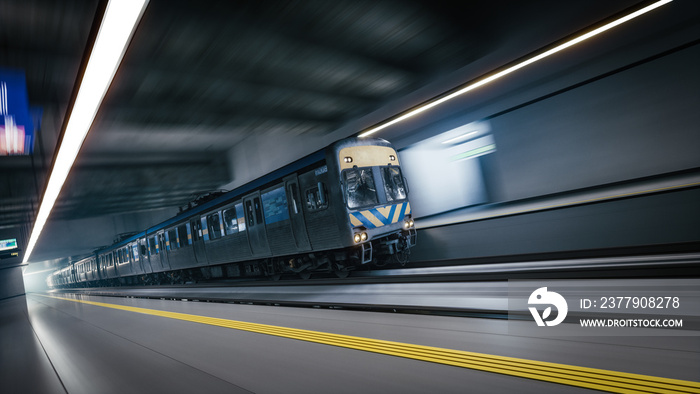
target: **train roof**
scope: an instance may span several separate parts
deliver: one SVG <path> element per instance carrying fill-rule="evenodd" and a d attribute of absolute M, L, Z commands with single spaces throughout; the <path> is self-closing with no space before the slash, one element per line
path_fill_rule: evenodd
<path fill-rule="evenodd" d="M 99 248 L 97 252 L 103 252 L 112 249 L 119 248 L 145 236 L 151 234 L 188 218 L 199 214 L 219 205 L 222 205 L 248 192 L 285 176 L 291 173 L 321 161 L 325 158 L 325 149 L 321 149 L 296 161 L 282 167 L 254 180 L 236 188 L 216 198 L 201 205 L 178 214 L 172 218 L 160 223 L 110 246 Z"/>

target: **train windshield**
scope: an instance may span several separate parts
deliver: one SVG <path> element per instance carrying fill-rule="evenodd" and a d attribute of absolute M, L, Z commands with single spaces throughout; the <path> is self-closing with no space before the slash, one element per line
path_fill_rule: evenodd
<path fill-rule="evenodd" d="M 381 168 L 381 172 L 384 184 L 384 188 L 386 196 L 388 202 L 402 200 L 406 198 L 406 191 L 402 175 L 399 167 L 390 166 Z"/>
<path fill-rule="evenodd" d="M 352 209 L 370 205 L 376 205 L 378 202 L 377 192 L 372 172 L 372 168 L 366 167 L 368 168 L 356 168 L 348 169 L 344 172 L 348 207 Z"/>

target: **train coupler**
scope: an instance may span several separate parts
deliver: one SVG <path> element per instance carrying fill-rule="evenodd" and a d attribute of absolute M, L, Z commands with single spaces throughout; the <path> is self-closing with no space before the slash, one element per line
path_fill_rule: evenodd
<path fill-rule="evenodd" d="M 361 249 L 361 264 L 366 264 L 372 261 L 372 257 L 373 251 L 372 242 L 368 242 L 360 245 Z"/>

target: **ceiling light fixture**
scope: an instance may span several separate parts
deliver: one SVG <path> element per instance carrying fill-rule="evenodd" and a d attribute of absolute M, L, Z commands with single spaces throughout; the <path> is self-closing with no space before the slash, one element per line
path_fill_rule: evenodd
<path fill-rule="evenodd" d="M 93 122 L 99 107 L 122 59 L 134 30 L 146 7 L 148 0 L 110 0 L 107 6 L 78 91 L 51 173 L 23 259 L 23 263 L 27 262 L 31 254 L 85 138 Z"/>
<path fill-rule="evenodd" d="M 472 83 L 454 92 L 412 110 L 385 123 L 379 125 L 361 133 L 359 137 L 366 137 L 388 127 L 425 111 L 491 82 L 514 72 L 529 65 L 570 47 L 595 36 L 653 10 L 672 1 L 673 0 L 660 0 L 648 6 L 608 23 L 589 32 L 576 37 L 553 48 L 525 60 L 496 73 Z"/>

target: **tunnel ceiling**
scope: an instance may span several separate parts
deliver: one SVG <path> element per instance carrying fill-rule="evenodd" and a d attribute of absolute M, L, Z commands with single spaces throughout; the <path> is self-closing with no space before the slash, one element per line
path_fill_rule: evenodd
<path fill-rule="evenodd" d="M 275 132 L 311 138 L 327 135 L 334 130 L 475 61 L 508 44 L 509 40 L 557 21 L 557 15 L 566 15 L 571 21 L 597 7 L 624 9 L 631 1 L 612 2 L 510 1 L 418 1 L 414 0 L 326 1 L 189 1 L 151 0 L 52 214 L 51 220 L 65 220 L 180 206 L 231 181 L 227 152 L 253 135 L 269 135 L 273 145 Z M 25 70 L 30 106 L 42 109 L 41 126 L 33 157 L 0 157 L 0 230 L 31 225 L 72 96 L 100 4 L 92 1 L 4 0 L 0 4 L 0 67 Z M 514 51 L 512 59 L 523 55 Z M 584 26 L 598 20 L 586 20 Z"/>

